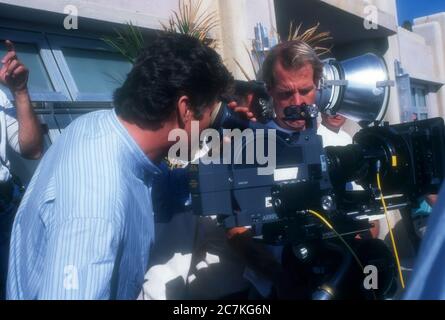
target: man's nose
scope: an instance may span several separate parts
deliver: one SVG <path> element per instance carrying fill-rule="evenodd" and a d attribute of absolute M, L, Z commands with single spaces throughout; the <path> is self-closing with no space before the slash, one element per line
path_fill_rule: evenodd
<path fill-rule="evenodd" d="M 293 95 L 293 99 L 292 103 L 295 105 L 300 105 L 304 103 L 305 103 L 304 97 L 300 94 L 298 92 Z"/>

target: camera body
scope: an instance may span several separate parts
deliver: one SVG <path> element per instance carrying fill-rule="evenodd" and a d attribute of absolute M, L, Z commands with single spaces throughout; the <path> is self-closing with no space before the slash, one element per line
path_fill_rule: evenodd
<path fill-rule="evenodd" d="M 196 164 L 190 166 L 190 186 L 193 210 L 196 214 L 205 216 L 212 215 L 217 215 L 224 220 L 225 227 L 246 226 L 255 226 L 261 229 L 264 224 L 276 223 L 282 220 L 284 215 L 282 210 L 277 210 L 277 199 L 274 199 L 273 187 L 277 185 L 296 184 L 300 190 L 295 196 L 296 203 L 301 203 L 301 210 L 311 207 L 315 209 L 319 208 L 323 197 L 331 195 L 333 189 L 331 184 L 321 138 L 314 130 L 307 130 L 301 133 L 289 134 L 276 131 L 276 167 L 271 175 L 258 175 L 259 164 L 237 164 L 236 158 L 229 164 Z M 254 140 L 246 141 L 242 144 L 240 153 L 235 149 L 233 153 L 243 157 L 243 151 L 249 150 L 249 144 L 254 144 L 258 134 L 267 134 L 262 131 L 259 133 L 256 127 Z"/>
<path fill-rule="evenodd" d="M 380 194 L 377 185 L 377 172 L 381 176 L 383 192 L 389 209 L 398 209 L 408 205 L 422 195 L 438 192 L 443 180 L 445 165 L 445 133 L 443 119 L 437 118 L 396 125 L 387 125 L 365 128 L 354 136 L 354 145 L 322 148 L 322 138 L 315 132 L 317 112 L 307 112 L 308 106 L 303 106 L 301 113 L 307 116 L 308 129 L 296 133 L 276 132 L 276 166 L 270 175 L 258 175 L 259 163 L 246 164 L 233 158 L 230 164 L 198 164 L 190 166 L 190 187 L 194 212 L 199 215 L 219 215 L 226 227 L 245 226 L 254 226 L 264 241 L 274 244 L 286 242 L 301 243 L 315 239 L 329 238 L 335 236 L 306 210 L 322 212 L 341 234 L 360 234 L 371 227 L 366 217 L 382 213 Z M 266 135 L 261 141 L 267 140 L 267 125 L 250 124 L 254 134 L 253 139 L 245 139 L 232 154 L 236 157 L 246 159 L 246 151 L 255 149 L 259 134 Z M 232 119 L 238 117 L 225 107 L 221 114 L 225 114 L 227 121 L 220 119 L 221 128 L 243 123 Z M 345 185 L 354 180 L 364 189 L 355 191 L 346 190 Z M 294 117 L 299 112 L 295 110 L 287 112 Z"/>

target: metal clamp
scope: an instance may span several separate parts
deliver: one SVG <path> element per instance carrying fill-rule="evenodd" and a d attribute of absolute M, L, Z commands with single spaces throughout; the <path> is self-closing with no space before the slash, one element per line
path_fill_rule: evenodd
<path fill-rule="evenodd" d="M 387 87 L 394 87 L 395 85 L 395 81 L 391 80 L 387 80 L 383 81 L 379 81 L 376 83 L 376 87 L 378 88 Z"/>
<path fill-rule="evenodd" d="M 347 86 L 348 84 L 348 80 L 327 80 L 321 79 L 320 81 L 320 85 L 321 87 L 332 86 Z"/>

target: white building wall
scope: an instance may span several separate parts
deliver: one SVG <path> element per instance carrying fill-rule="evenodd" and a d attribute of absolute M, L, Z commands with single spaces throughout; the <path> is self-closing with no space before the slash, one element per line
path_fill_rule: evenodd
<path fill-rule="evenodd" d="M 256 24 L 260 23 L 273 33 L 276 29 L 275 13 L 274 9 L 273 0 L 216 0 L 219 4 L 219 13 L 221 30 L 220 35 L 222 50 L 222 55 L 229 69 L 237 79 L 247 79 L 235 61 L 237 61 L 242 67 L 243 71 L 247 73 L 249 79 L 255 79 L 254 70 L 248 53 L 252 48 L 252 41 L 255 37 L 254 29 Z"/>
<path fill-rule="evenodd" d="M 434 65 L 435 75 L 440 82 L 445 82 L 445 12 L 432 16 L 415 19 L 415 24 L 413 27 L 414 32 L 422 36 L 427 44 L 431 47 L 434 58 Z M 437 93 L 435 99 L 437 107 L 437 110 L 433 110 L 433 115 L 445 117 L 445 87 L 441 87 Z"/>
<path fill-rule="evenodd" d="M 276 20 L 273 0 L 247 0 L 246 3 L 246 18 L 245 16 L 247 31 L 247 37 L 250 39 L 255 39 L 254 28 L 257 23 L 261 23 L 271 32 L 276 32 Z"/>
<path fill-rule="evenodd" d="M 177 0 L 164 0 L 160 1 L 156 0 L 132 1 L 128 0 L 56 0 L 1 0 L 0 3 L 8 4 L 57 13 L 63 14 L 66 7 L 70 5 L 76 7 L 79 16 L 92 19 L 117 23 L 125 23 L 130 21 L 139 26 L 149 28 L 160 29 L 160 21 L 165 22 L 170 14 L 170 11 L 177 6 Z"/>
<path fill-rule="evenodd" d="M 443 13 L 440 13 L 424 17 L 421 17 L 414 20 L 414 28 L 416 28 L 420 25 L 433 22 L 437 22 L 440 26 L 441 31 L 442 35 L 445 35 L 445 12 L 441 12 Z M 442 41 L 442 50 L 445 50 L 445 42 Z"/>
<path fill-rule="evenodd" d="M 250 63 L 248 54 L 244 46 L 249 49 L 251 46 L 247 37 L 246 10 L 246 0 L 227 0 L 219 2 L 219 11 L 221 22 L 221 40 L 223 52 L 223 57 L 226 64 L 236 78 L 241 79 L 243 78 L 242 73 L 236 63 L 237 61 L 246 70 L 250 71 L 250 76 L 253 78 L 252 71 L 249 67 Z"/>
<path fill-rule="evenodd" d="M 398 32 L 400 47 L 400 60 L 405 71 L 409 73 L 414 78 L 428 81 L 433 80 L 437 81 L 440 77 L 439 72 L 434 62 L 435 59 L 432 48 L 426 44 L 426 40 L 422 36 L 399 27 Z"/>

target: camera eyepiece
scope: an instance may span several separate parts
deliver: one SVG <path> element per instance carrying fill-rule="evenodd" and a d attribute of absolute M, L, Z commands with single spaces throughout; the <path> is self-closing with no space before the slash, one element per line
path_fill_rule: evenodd
<path fill-rule="evenodd" d="M 300 105 L 293 105 L 289 106 L 284 109 L 284 113 L 285 117 L 284 116 L 283 120 L 291 121 L 298 120 L 308 120 L 316 118 L 318 115 L 318 108 L 315 104 L 309 105 L 308 104 L 304 103 Z"/>

